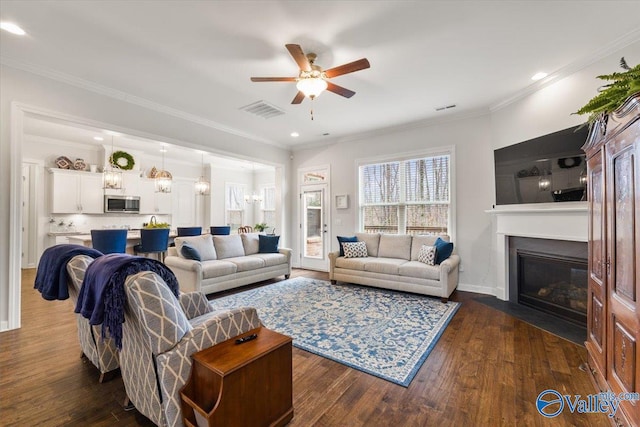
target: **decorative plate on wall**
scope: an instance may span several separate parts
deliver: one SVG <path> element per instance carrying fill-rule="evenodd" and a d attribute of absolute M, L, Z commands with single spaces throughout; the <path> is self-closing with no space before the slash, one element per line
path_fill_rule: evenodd
<path fill-rule="evenodd" d="M 56 166 L 61 169 L 71 169 L 73 165 L 73 163 L 68 157 L 64 156 L 59 156 L 55 161 Z"/>

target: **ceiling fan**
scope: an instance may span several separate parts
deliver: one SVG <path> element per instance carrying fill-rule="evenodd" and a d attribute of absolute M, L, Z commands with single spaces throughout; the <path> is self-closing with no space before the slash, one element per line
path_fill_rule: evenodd
<path fill-rule="evenodd" d="M 329 79 L 342 75 L 369 68 L 370 64 L 366 58 L 362 59 L 326 70 L 314 64 L 317 57 L 316 53 L 309 53 L 305 55 L 301 47 L 296 44 L 287 44 L 286 47 L 300 69 L 298 77 L 251 77 L 251 81 L 256 82 L 295 82 L 298 92 L 292 101 L 292 104 L 300 104 L 305 97 L 309 97 L 312 100 L 325 90 L 335 93 L 344 97 L 349 98 L 353 96 L 355 92 L 330 82 Z"/>

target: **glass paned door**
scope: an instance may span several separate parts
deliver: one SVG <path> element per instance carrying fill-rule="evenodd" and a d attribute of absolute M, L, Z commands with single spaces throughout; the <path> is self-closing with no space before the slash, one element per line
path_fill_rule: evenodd
<path fill-rule="evenodd" d="M 304 268 L 326 271 L 328 267 L 327 260 L 327 249 L 328 223 L 326 217 L 326 203 L 327 199 L 326 194 L 326 184 L 303 186 L 301 196 L 301 224 L 302 252 L 301 266 Z"/>

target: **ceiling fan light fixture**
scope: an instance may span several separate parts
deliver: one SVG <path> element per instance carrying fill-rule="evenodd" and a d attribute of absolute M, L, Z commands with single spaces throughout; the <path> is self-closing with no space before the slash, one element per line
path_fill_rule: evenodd
<path fill-rule="evenodd" d="M 323 91 L 327 89 L 328 85 L 327 81 L 321 77 L 300 77 L 296 85 L 297 89 L 310 99 L 313 99 L 321 94 Z"/>

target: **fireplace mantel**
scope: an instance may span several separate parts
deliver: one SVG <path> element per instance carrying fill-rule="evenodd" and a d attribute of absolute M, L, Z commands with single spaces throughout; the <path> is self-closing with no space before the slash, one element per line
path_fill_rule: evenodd
<path fill-rule="evenodd" d="M 588 238 L 588 202 L 563 202 L 561 205 L 557 203 L 549 203 L 530 205 L 511 205 L 499 206 L 493 209 L 485 211 L 493 216 L 496 233 L 496 297 L 505 301 L 509 300 L 509 255 L 508 238 L 511 236 L 587 242 Z"/>

